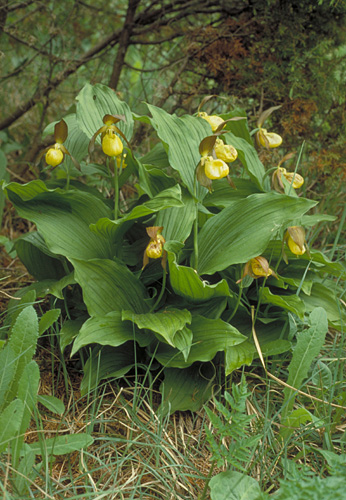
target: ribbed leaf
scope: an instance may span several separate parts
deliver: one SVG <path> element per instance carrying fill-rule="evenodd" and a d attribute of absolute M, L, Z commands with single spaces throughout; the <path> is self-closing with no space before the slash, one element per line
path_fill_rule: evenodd
<path fill-rule="evenodd" d="M 189 311 L 185 309 L 181 310 L 177 309 L 168 309 L 162 312 L 139 314 L 135 314 L 130 311 L 123 311 L 121 319 L 133 321 L 140 329 L 149 329 L 161 335 L 170 346 L 175 346 L 174 341 L 174 337 L 177 331 L 185 327 L 186 325 L 191 323 L 191 315 Z"/>
<path fill-rule="evenodd" d="M 60 315 L 61 311 L 60 309 L 51 309 L 47 311 L 46 311 L 40 319 L 39 324 L 39 335 L 41 335 L 46 331 L 56 322 Z"/>
<path fill-rule="evenodd" d="M 183 182 L 189 190 L 192 195 L 194 191 L 194 181 L 196 174 L 196 168 L 200 160 L 199 145 L 203 138 L 210 135 L 210 125 L 203 119 L 186 115 L 180 118 L 175 115 L 170 115 L 162 109 L 148 104 L 148 108 L 152 115 L 151 122 L 157 132 L 159 137 L 168 147 L 168 156 L 170 164 L 174 169 L 178 171 Z M 199 199 L 203 199 L 207 192 L 206 188 L 197 185 L 197 194 Z"/>
<path fill-rule="evenodd" d="M 90 318 L 84 323 L 74 341 L 71 356 L 77 352 L 80 348 L 89 344 L 97 343 L 98 344 L 116 347 L 123 344 L 127 341 L 132 340 L 138 341 L 141 346 L 148 345 L 154 336 L 147 332 L 142 332 L 130 321 L 123 321 L 121 311 L 113 311 L 102 317 L 98 317 L 98 316 Z"/>
<path fill-rule="evenodd" d="M 192 366 L 183 370 L 172 368 L 165 368 L 164 371 L 165 378 L 160 387 L 160 391 L 162 394 L 162 404 L 160 408 L 160 413 L 164 414 L 173 413 L 178 410 L 183 411 L 189 410 L 192 411 L 198 411 L 206 401 L 210 399 L 212 395 L 213 381 L 216 373 L 210 364 L 201 366 Z"/>
<path fill-rule="evenodd" d="M 210 274 L 224 269 L 232 264 L 244 263 L 264 252 L 270 240 L 274 238 L 281 227 L 289 224 L 289 221 L 300 216 L 316 204 L 316 202 L 300 198 L 293 198 L 273 192 L 262 194 L 254 194 L 245 199 L 237 201 L 229 207 L 208 220 L 203 227 L 198 238 L 199 253 L 198 274 Z"/>
<path fill-rule="evenodd" d="M 195 202 L 192 196 L 184 189 L 182 199 L 183 203 L 183 207 L 174 207 L 163 210 L 158 213 L 155 224 L 164 227 L 163 233 L 162 233 L 166 240 L 173 240 L 183 242 L 190 236 L 193 223 L 196 216 L 196 211 Z"/>
<path fill-rule="evenodd" d="M 210 482 L 211 494 L 211 500 L 257 500 L 261 498 L 261 490 L 258 482 L 250 476 L 236 471 L 232 471 L 228 471 L 222 472 L 213 477 Z"/>
<path fill-rule="evenodd" d="M 156 358 L 165 366 L 180 368 L 186 367 L 197 361 L 202 361 L 206 362 L 212 360 L 218 351 L 222 351 L 229 347 L 242 343 L 246 338 L 234 327 L 220 319 L 210 319 L 200 316 L 194 316 L 189 327 L 193 334 L 193 339 L 189 355 L 186 362 L 181 352 L 167 345 L 161 343 L 156 354 Z"/>
<path fill-rule="evenodd" d="M 10 403 L 0 415 L 0 453 L 6 450 L 9 443 L 19 430 L 24 410 L 24 406 L 22 400 L 16 399 Z"/>
<path fill-rule="evenodd" d="M 62 415 L 65 411 L 65 406 L 63 402 L 59 399 L 53 396 L 49 395 L 39 395 L 37 398 L 39 403 L 44 406 L 50 411 L 57 414 Z"/>
<path fill-rule="evenodd" d="M 104 259 L 95 259 L 86 261 L 70 259 L 75 269 L 75 278 L 82 288 L 84 301 L 88 309 L 90 316 L 103 316 L 108 313 L 114 311 L 120 311 L 124 309 L 129 309 L 137 313 L 146 313 L 149 309 L 149 297 L 145 288 L 142 284 L 125 265 L 119 261 Z"/>
<path fill-rule="evenodd" d="M 51 252 L 69 257 L 87 259 L 98 257 L 108 258 L 113 255 L 111 244 L 106 240 L 90 231 L 89 225 L 96 222 L 100 217 L 111 217 L 111 210 L 98 198 L 89 193 L 80 191 L 64 191 L 60 189 L 48 191 L 46 187 L 38 181 L 33 181 L 24 185 L 11 183 L 5 187 L 9 198 L 16 208 L 20 216 L 35 222 L 48 247 Z"/>
<path fill-rule="evenodd" d="M 132 113 L 127 104 L 119 99 L 114 91 L 105 85 L 99 84 L 94 85 L 86 84 L 76 98 L 77 102 L 77 118 L 79 126 L 90 139 L 98 129 L 104 125 L 102 120 L 106 114 L 119 115 L 124 115 L 126 122 L 120 120 L 116 125 L 124 134 L 129 142 L 133 132 L 133 122 Z"/>
<path fill-rule="evenodd" d="M 304 302 L 296 295 L 277 295 L 272 293 L 268 287 L 261 288 L 260 294 L 261 302 L 265 304 L 271 304 L 292 312 L 302 319 L 304 318 L 305 306 Z"/>
<path fill-rule="evenodd" d="M 317 307 L 322 307 L 326 312 L 329 324 L 336 328 L 342 328 L 346 321 L 346 314 L 345 309 L 342 303 L 338 303 L 339 299 L 337 298 L 333 289 L 334 283 L 329 287 L 317 282 L 315 282 L 312 287 L 311 292 L 309 296 L 303 293 L 299 294 L 304 303 L 308 312 L 313 311 Z"/>
<path fill-rule="evenodd" d="M 101 380 L 111 378 L 119 378 L 126 374 L 135 364 L 135 344 L 131 341 L 115 348 L 110 346 L 100 347 L 94 348 L 84 367 L 84 376 L 82 380 L 80 388 L 82 396 L 83 396 L 95 388 Z"/>
<path fill-rule="evenodd" d="M 236 188 L 236 189 L 230 185 L 226 179 L 217 180 L 213 181 L 213 191 L 207 194 L 206 198 L 204 200 L 204 205 L 208 207 L 213 206 L 224 208 L 233 204 L 236 200 L 245 198 L 253 194 L 260 192 L 259 188 L 249 179 L 243 179 L 231 178 Z"/>
<path fill-rule="evenodd" d="M 16 366 L 15 365 L 15 355 L 12 349 L 7 345 L 0 351 L 0 413 L 4 402 L 4 396 L 14 376 Z"/>
<path fill-rule="evenodd" d="M 210 285 L 206 282 L 201 280 L 201 279 L 191 267 L 181 266 L 176 263 L 176 256 L 170 252 L 168 253 L 169 271 L 169 277 L 172 288 L 177 294 L 189 300 L 198 302 L 205 301 L 218 297 L 227 297 L 231 295 L 226 280 L 222 280 L 216 284 Z"/>

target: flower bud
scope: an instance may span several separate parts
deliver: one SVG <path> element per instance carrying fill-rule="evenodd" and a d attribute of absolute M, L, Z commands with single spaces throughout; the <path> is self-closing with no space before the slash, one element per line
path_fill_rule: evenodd
<path fill-rule="evenodd" d="M 117 156 L 121 154 L 123 150 L 123 146 L 122 142 L 118 136 L 112 131 L 110 130 L 109 129 L 102 139 L 102 149 L 105 154 L 112 157 Z"/>
<path fill-rule="evenodd" d="M 204 165 L 204 169 L 206 177 L 213 180 L 216 179 L 220 179 L 227 176 L 229 173 L 229 168 L 228 166 L 223 160 L 219 159 L 215 159 L 211 156 L 210 156 L 206 158 Z"/>
<path fill-rule="evenodd" d="M 251 273 L 250 273 L 254 278 L 263 277 L 268 277 L 273 274 L 273 271 L 269 267 L 268 261 L 263 257 L 257 257 L 250 260 Z"/>
<path fill-rule="evenodd" d="M 238 153 L 236 149 L 233 146 L 224 144 L 224 143 L 221 139 L 217 138 L 216 141 L 215 147 L 214 147 L 217 158 L 227 163 L 233 162 L 237 159 Z"/>
<path fill-rule="evenodd" d="M 290 250 L 293 254 L 298 255 L 302 255 L 306 252 L 305 241 L 305 232 L 303 228 L 299 226 L 293 226 L 288 228 L 285 235 L 285 239 Z"/>
<path fill-rule="evenodd" d="M 292 184 L 292 186 L 294 189 L 300 188 L 304 183 L 304 178 L 299 174 L 292 172 L 284 172 L 283 174 L 284 176 L 290 184 L 291 182 Z M 293 179 L 293 183 L 292 183 L 292 179 Z M 293 177 L 294 175 L 294 179 Z"/>
<path fill-rule="evenodd" d="M 47 152 L 45 156 L 46 161 L 49 166 L 55 167 L 59 165 L 63 160 L 64 156 L 63 152 L 58 148 L 56 147 L 51 147 Z"/>

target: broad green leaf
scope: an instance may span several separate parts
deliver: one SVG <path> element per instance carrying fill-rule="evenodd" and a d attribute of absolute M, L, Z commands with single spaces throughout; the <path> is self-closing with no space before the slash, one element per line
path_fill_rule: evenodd
<path fill-rule="evenodd" d="M 319 354 L 323 346 L 328 328 L 327 314 L 323 308 L 319 307 L 310 312 L 310 328 L 300 333 L 297 338 L 297 343 L 294 349 L 292 359 L 288 368 L 289 374 L 287 384 L 299 390 L 307 374 L 312 362 Z M 293 390 L 285 388 L 284 393 L 283 411 L 282 416 L 286 418 L 294 406 L 295 395 Z"/>
<path fill-rule="evenodd" d="M 111 211 L 103 201 L 89 193 L 80 191 L 64 191 L 60 189 L 49 191 L 38 184 L 37 180 L 22 186 L 12 182 L 5 187 L 9 198 L 16 208 L 20 216 L 35 222 L 50 251 L 68 257 L 85 259 L 96 258 L 107 258 L 113 255 L 112 246 L 109 241 L 94 233 L 90 230 L 89 225 L 96 222 L 100 217 L 111 217 Z"/>
<path fill-rule="evenodd" d="M 117 260 L 99 259 L 94 259 L 87 261 L 70 259 L 75 269 L 75 278 L 82 288 L 84 301 L 87 307 L 90 316 L 103 316 L 109 312 L 114 311 L 120 311 L 124 309 L 129 309 L 139 314 L 149 311 L 149 298 L 148 293 L 144 286 L 122 262 Z"/>
<path fill-rule="evenodd" d="M 103 118 L 106 114 L 117 115 L 125 115 L 125 122 L 121 120 L 116 125 L 124 134 L 129 142 L 133 132 L 133 120 L 132 113 L 127 103 L 120 100 L 112 89 L 102 84 L 97 84 L 93 86 L 87 82 L 76 98 L 77 102 L 77 118 L 79 126 L 90 139 L 95 132 L 103 126 Z"/>
<path fill-rule="evenodd" d="M 206 401 L 210 399 L 212 395 L 213 383 L 215 376 L 214 368 L 209 364 L 200 365 L 198 364 L 182 370 L 174 368 L 165 368 L 164 373 L 165 377 L 163 382 L 160 387 L 160 391 L 162 395 L 162 403 L 159 412 L 163 414 L 171 414 L 178 410 L 183 411 L 189 410 L 192 411 L 198 411 Z"/>
<path fill-rule="evenodd" d="M 297 429 L 302 425 L 306 424 L 308 422 L 312 422 L 314 418 L 312 414 L 305 408 L 299 408 L 292 411 L 286 417 L 281 420 L 280 434 L 282 438 L 286 441 L 294 432 Z"/>
<path fill-rule="evenodd" d="M 210 299 L 220 297 L 229 297 L 231 294 L 226 280 L 222 280 L 215 284 L 211 285 L 206 281 L 201 280 L 201 279 L 191 267 L 183 266 L 177 264 L 175 255 L 169 251 L 168 255 L 169 269 L 169 275 L 170 283 L 175 293 L 191 301 L 198 302 L 210 300 Z"/>
<path fill-rule="evenodd" d="M 44 406 L 50 411 L 57 414 L 62 415 L 65 411 L 65 406 L 63 402 L 59 399 L 53 396 L 49 395 L 38 395 L 37 399 L 40 404 Z"/>
<path fill-rule="evenodd" d="M 212 360 L 219 351 L 223 351 L 228 347 L 242 343 L 246 338 L 236 328 L 220 319 L 209 319 L 202 316 L 193 316 L 191 324 L 189 327 L 193 334 L 192 344 L 189 355 L 186 362 L 182 353 L 168 345 L 160 344 L 158 348 L 155 356 L 161 364 L 172 367 L 183 368 L 188 366 L 197 361 L 207 362 Z"/>
<path fill-rule="evenodd" d="M 163 210 L 158 213 L 155 224 L 164 227 L 164 229 L 162 233 L 166 240 L 166 241 L 173 240 L 183 242 L 190 236 L 193 223 L 196 216 L 196 211 L 195 202 L 192 196 L 184 189 L 182 199 L 184 205 L 181 207 L 174 207 Z"/>
<path fill-rule="evenodd" d="M 117 232 L 117 228 L 126 222 L 138 219 L 172 207 L 184 208 L 184 205 L 181 200 L 181 189 L 179 185 L 175 185 L 174 187 L 167 189 L 153 198 L 133 208 L 128 214 L 121 218 L 116 220 L 111 220 L 107 218 L 101 218 L 97 223 L 90 226 L 91 230 L 96 234 L 106 238 L 114 240 Z"/>
<path fill-rule="evenodd" d="M 270 193 L 254 194 L 245 199 L 234 202 L 231 206 L 209 219 L 201 229 L 198 239 L 199 254 L 198 269 L 199 274 L 212 274 L 234 264 L 244 263 L 264 252 L 270 240 L 276 237 L 279 229 L 284 226 L 289 224 L 290 220 L 301 215 L 314 206 L 316 202 L 300 198 L 293 198 L 270 191 Z"/>
<path fill-rule="evenodd" d="M 248 143 L 245 139 L 237 137 L 233 133 L 225 134 L 225 142 L 233 146 L 237 149 L 238 153 L 238 157 L 247 173 L 252 181 L 262 190 L 265 188 L 269 188 L 269 183 L 268 179 L 264 179 L 265 171 L 263 164 L 262 164 L 254 147 Z"/>
<path fill-rule="evenodd" d="M 19 382 L 25 367 L 31 361 L 36 349 L 38 334 L 38 319 L 35 311 L 32 306 L 28 306 L 19 314 L 13 327 L 9 338 L 8 345 L 13 352 L 15 357 L 14 362 L 15 369 L 13 377 L 5 396 L 5 400 L 8 403 L 16 396 Z"/>
<path fill-rule="evenodd" d="M 193 334 L 191 330 L 185 326 L 181 330 L 177 331 L 174 337 L 173 343 L 176 348 L 181 351 L 184 357 L 184 359 L 186 362 L 190 352 L 190 351 L 193 339 Z"/>
<path fill-rule="evenodd" d="M 226 348 L 225 353 L 225 374 L 228 375 L 235 370 L 239 368 L 244 365 L 250 366 L 253 360 L 254 356 L 256 350 L 254 345 L 248 340 L 245 341 L 237 345 Z"/>
<path fill-rule="evenodd" d="M 305 306 L 304 302 L 296 295 L 277 295 L 272 293 L 268 287 L 262 287 L 260 293 L 260 298 L 262 303 L 266 304 L 270 304 L 292 312 L 302 319 L 304 318 Z"/>
<path fill-rule="evenodd" d="M 88 319 L 82 326 L 74 341 L 71 356 L 75 354 L 80 349 L 86 345 L 96 343 L 101 345 L 117 347 L 130 340 L 138 341 L 141 346 L 149 344 L 153 337 L 150 333 L 142 332 L 135 327 L 131 321 L 123 321 L 121 311 L 113 311 L 101 317 L 96 316 Z"/>
<path fill-rule="evenodd" d="M 259 500 L 261 496 L 261 490 L 258 482 L 253 478 L 237 471 L 224 471 L 211 478 L 210 482 L 211 496 L 211 500 Z"/>
<path fill-rule="evenodd" d="M 321 361 L 322 360 L 317 360 L 313 368 L 311 378 L 311 382 L 318 387 L 322 387 L 328 390 L 332 387 L 333 381 L 333 375 L 331 370 L 328 365 Z"/>
<path fill-rule="evenodd" d="M 19 258 L 32 276 L 34 276 L 37 280 L 52 279 L 60 279 L 67 273 L 60 258 L 49 251 L 41 235 L 36 232 L 30 232 L 19 238 L 13 244 Z"/>
<path fill-rule="evenodd" d="M 162 336 L 167 343 L 174 347 L 174 338 L 177 331 L 183 329 L 186 325 L 191 323 L 191 313 L 186 309 L 181 310 L 171 308 L 173 309 L 168 309 L 162 312 L 139 314 L 135 314 L 130 311 L 123 311 L 122 315 L 122 319 L 132 321 L 141 329 L 149 329 Z"/>
<path fill-rule="evenodd" d="M 37 455 L 49 457 L 51 455 L 56 456 L 63 455 L 89 447 L 94 441 L 93 437 L 88 434 L 84 433 L 80 433 L 76 434 L 67 434 L 62 436 L 58 436 L 51 438 L 43 439 L 38 442 L 33 443 L 29 444 L 30 450 Z"/>
<path fill-rule="evenodd" d="M 39 335 L 41 335 L 47 330 L 56 322 L 60 315 L 61 311 L 60 309 L 52 309 L 43 314 L 44 315 L 40 318 L 39 325 Z"/>
<path fill-rule="evenodd" d="M 96 388 L 101 380 L 113 378 L 114 379 L 122 377 L 135 365 L 135 343 L 131 341 L 115 348 L 110 346 L 98 347 L 93 349 L 84 367 L 84 374 L 80 388 L 82 396 L 83 396 Z"/>
<path fill-rule="evenodd" d="M 73 320 L 65 320 L 63 325 L 59 333 L 59 343 L 62 354 L 66 347 L 71 344 L 74 339 L 79 333 L 80 329 L 85 321 L 85 318 L 80 318 Z"/>
<path fill-rule="evenodd" d="M 144 165 L 151 165 L 157 167 L 161 169 L 169 167 L 169 161 L 167 153 L 164 148 L 163 144 L 160 142 L 154 146 L 150 151 L 140 158 L 141 163 Z"/>
<path fill-rule="evenodd" d="M 236 189 L 231 186 L 226 179 L 217 180 L 213 181 L 213 191 L 206 196 L 204 200 L 204 205 L 208 207 L 213 206 L 224 208 L 233 204 L 236 200 L 245 198 L 249 196 L 260 192 L 259 188 L 249 179 L 245 179 L 231 178 L 236 188 Z"/>
<path fill-rule="evenodd" d="M 308 312 L 313 311 L 317 307 L 322 307 L 326 311 L 328 320 L 333 327 L 338 328 L 342 328 L 346 321 L 346 316 L 345 309 L 341 301 L 336 296 L 333 289 L 334 283 L 329 287 L 325 286 L 321 283 L 315 282 L 312 287 L 310 295 L 302 293 L 299 295 L 304 302 Z"/>
<path fill-rule="evenodd" d="M 35 466 L 36 457 L 34 453 L 29 450 L 24 446 L 21 451 L 21 459 L 17 469 L 18 472 L 13 479 L 16 491 L 20 496 L 20 498 L 25 498 L 28 490 L 28 479 L 31 479 L 33 481 L 36 475 Z"/>
<path fill-rule="evenodd" d="M 242 109 L 236 109 L 228 113 L 222 114 L 221 116 L 224 120 L 228 120 L 232 118 L 237 118 L 242 117 L 246 119 L 234 120 L 230 121 L 226 124 L 225 129 L 230 131 L 236 136 L 245 139 L 253 147 L 253 141 L 250 135 L 248 125 L 247 116 L 246 112 Z"/>
<path fill-rule="evenodd" d="M 178 171 L 182 180 L 192 195 L 194 194 L 194 187 L 196 175 L 196 168 L 200 160 L 199 145 L 203 138 L 210 135 L 210 127 L 206 120 L 199 118 L 186 115 L 180 118 L 175 115 L 171 115 L 157 107 L 147 104 L 148 108 L 152 115 L 151 123 L 156 130 L 159 137 L 168 148 L 168 156 L 171 167 Z M 206 188 L 199 185 L 197 187 L 197 197 L 202 200 L 207 192 Z"/>
<path fill-rule="evenodd" d="M 0 453 L 4 452 L 12 439 L 17 433 L 20 427 L 24 410 L 24 406 L 22 401 L 18 399 L 14 399 L 0 414 Z"/>

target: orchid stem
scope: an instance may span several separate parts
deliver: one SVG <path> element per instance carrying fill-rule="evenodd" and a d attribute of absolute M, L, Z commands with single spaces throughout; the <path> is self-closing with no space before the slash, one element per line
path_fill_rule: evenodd
<path fill-rule="evenodd" d="M 227 323 L 229 323 L 236 313 L 240 304 L 243 288 L 243 287 L 241 284 L 239 291 L 236 304 L 235 307 L 230 316 L 227 320 Z"/>
<path fill-rule="evenodd" d="M 114 167 L 114 216 L 116 221 L 118 218 L 118 213 L 119 197 L 119 193 L 118 172 L 117 163 L 115 157 L 113 157 Z"/>
<path fill-rule="evenodd" d="M 150 313 L 154 311 L 155 309 L 159 304 L 161 300 L 165 290 L 166 284 L 166 278 L 167 274 L 165 269 L 163 269 L 163 274 L 162 287 L 159 295 L 157 299 L 154 304 L 150 310 Z"/>
<path fill-rule="evenodd" d="M 66 175 L 66 184 L 65 189 L 68 190 L 69 190 L 70 184 L 70 178 L 69 171 L 68 167 L 65 167 Z"/>
<path fill-rule="evenodd" d="M 197 178 L 195 173 L 194 180 L 194 185 L 193 189 L 194 191 L 195 205 L 196 213 L 194 223 L 194 268 L 197 272 L 198 264 L 198 201 L 196 201 L 197 191 Z"/>

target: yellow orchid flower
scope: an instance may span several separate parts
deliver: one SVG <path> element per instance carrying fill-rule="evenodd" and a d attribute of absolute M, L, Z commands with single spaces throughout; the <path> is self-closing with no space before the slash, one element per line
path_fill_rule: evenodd
<path fill-rule="evenodd" d="M 274 275 L 277 279 L 277 276 L 273 270 L 269 266 L 267 259 L 261 256 L 250 259 L 246 264 L 241 279 L 237 281 L 237 283 L 241 282 L 246 276 L 250 276 L 255 279 L 262 277 L 268 277 Z"/>
<path fill-rule="evenodd" d="M 263 128 L 260 128 L 258 132 L 256 134 L 256 138 L 259 145 L 268 148 L 275 148 L 281 145 L 282 143 L 282 138 L 279 134 L 271 132 L 267 132 L 267 130 Z"/>
<path fill-rule="evenodd" d="M 59 165 L 63 162 L 65 155 L 69 155 L 73 163 L 77 168 L 80 168 L 79 164 L 72 156 L 63 144 L 66 140 L 68 136 L 68 127 L 65 121 L 62 119 L 55 125 L 54 130 L 54 134 L 55 144 L 49 146 L 43 150 L 40 154 L 38 158 L 37 163 L 39 162 L 43 155 L 45 155 L 45 159 L 47 164 L 53 167 L 55 167 Z"/>
<path fill-rule="evenodd" d="M 291 184 L 294 189 L 300 188 L 304 183 L 304 178 L 300 174 L 292 172 L 288 172 L 285 168 L 279 166 L 274 172 L 272 178 L 273 186 L 277 191 L 284 190 L 284 186 L 282 180 L 282 176 L 286 178 L 289 183 Z"/>
<path fill-rule="evenodd" d="M 125 162 L 127 154 L 125 153 L 121 156 L 122 155 L 117 156 L 116 161 L 117 161 L 117 165 L 118 169 L 122 168 L 123 169 L 127 167 L 127 163 Z"/>
<path fill-rule="evenodd" d="M 222 118 L 216 115 L 209 115 L 205 112 L 199 112 L 198 115 L 200 117 L 207 121 L 210 125 L 212 129 L 213 132 L 215 132 L 224 121 Z"/>
<path fill-rule="evenodd" d="M 238 156 L 238 152 L 237 151 L 233 146 L 225 144 L 224 143 L 221 139 L 217 138 L 216 142 L 214 147 L 215 153 L 218 159 L 222 160 L 227 163 L 230 163 L 236 160 Z"/>
<path fill-rule="evenodd" d="M 154 226 L 146 228 L 147 233 L 150 238 L 149 244 L 147 246 L 144 252 L 143 261 L 143 265 L 142 269 L 144 269 L 149 262 L 149 258 L 157 259 L 162 257 L 162 267 L 166 268 L 165 267 L 166 263 L 166 253 L 163 248 L 165 241 L 164 237 L 161 234 L 163 227 L 161 226 Z"/>
<path fill-rule="evenodd" d="M 302 255 L 306 252 L 307 249 L 305 245 L 305 233 L 304 229 L 300 226 L 293 226 L 287 228 L 284 238 L 284 240 L 287 244 L 291 252 L 297 256 Z"/>
<path fill-rule="evenodd" d="M 123 144 L 119 136 L 120 135 L 126 142 L 130 146 L 126 138 L 119 128 L 115 124 L 121 120 L 125 121 L 125 117 L 122 115 L 114 115 L 106 114 L 103 118 L 104 125 L 96 131 L 89 143 L 89 155 L 93 152 L 96 139 L 99 134 L 101 134 L 101 143 L 103 152 L 108 156 L 115 157 L 119 155 L 123 152 Z"/>
<path fill-rule="evenodd" d="M 207 178 L 212 180 L 219 179 L 226 177 L 229 173 L 229 168 L 227 164 L 223 160 L 219 159 L 214 159 L 211 155 L 202 159 L 204 166 L 204 171 Z"/>

